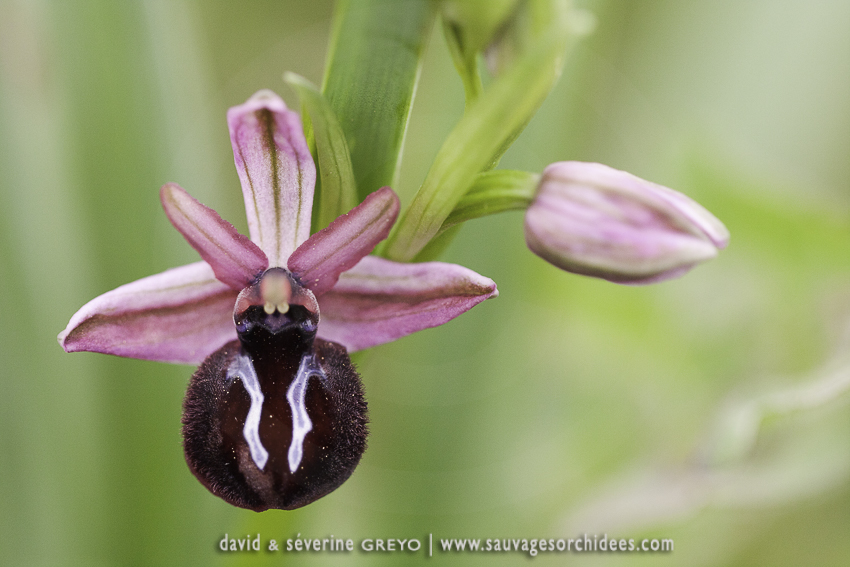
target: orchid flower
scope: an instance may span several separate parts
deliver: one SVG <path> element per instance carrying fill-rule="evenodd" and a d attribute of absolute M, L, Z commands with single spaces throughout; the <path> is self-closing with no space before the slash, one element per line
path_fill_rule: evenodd
<path fill-rule="evenodd" d="M 176 184 L 168 183 L 159 192 L 166 215 L 204 260 L 129 283 L 91 300 L 73 316 L 57 340 L 67 352 L 89 351 L 157 361 L 201 364 L 191 381 L 184 406 L 184 447 L 189 468 L 213 493 L 238 506 L 257 510 L 300 507 L 332 491 L 350 476 L 365 449 L 366 409 L 360 381 L 347 353 L 392 341 L 413 332 L 443 324 L 498 292 L 493 281 L 463 267 L 439 262 L 403 264 L 368 255 L 391 230 L 399 211 L 399 199 L 388 186 L 373 192 L 360 204 L 312 236 L 310 226 L 316 171 L 298 116 L 274 93 L 262 90 L 227 115 L 234 156 L 244 195 L 250 240 Z"/>

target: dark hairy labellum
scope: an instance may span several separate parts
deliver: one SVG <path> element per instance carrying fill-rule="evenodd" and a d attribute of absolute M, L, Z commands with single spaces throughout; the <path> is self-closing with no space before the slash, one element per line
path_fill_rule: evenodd
<path fill-rule="evenodd" d="M 259 511 L 271 508 L 292 509 L 304 506 L 338 488 L 352 473 L 366 447 L 367 417 L 360 379 L 342 345 L 315 338 L 318 316 L 307 301 L 305 305 L 295 304 L 300 287 L 285 270 L 274 268 L 267 271 L 254 286 L 243 291 L 233 313 L 239 340 L 230 342 L 208 357 L 193 375 L 184 402 L 183 429 L 185 457 L 194 475 L 213 493 L 236 506 Z M 270 282 L 285 290 L 285 301 L 268 290 Z"/>

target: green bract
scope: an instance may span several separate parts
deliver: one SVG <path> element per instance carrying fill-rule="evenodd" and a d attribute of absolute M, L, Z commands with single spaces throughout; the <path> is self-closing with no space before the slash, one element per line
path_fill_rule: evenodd
<path fill-rule="evenodd" d="M 299 95 L 310 121 L 316 148 L 317 165 L 320 175 L 317 181 L 313 223 L 314 229 L 324 228 L 340 215 L 351 209 L 358 203 L 357 190 L 348 147 L 343 131 L 333 111 L 315 86 L 303 77 L 293 73 L 285 73 L 284 79 Z"/>
<path fill-rule="evenodd" d="M 570 37 L 568 24 L 569 12 L 562 2 L 546 4 L 550 9 L 548 26 L 528 50 L 502 75 L 496 78 L 484 93 L 470 106 L 443 144 L 421 187 L 383 248 L 386 257 L 399 261 L 408 261 L 414 258 L 440 230 L 444 222 L 472 184 L 477 174 L 493 168 L 507 149 L 522 131 L 552 88 L 561 71 L 562 59 Z"/>

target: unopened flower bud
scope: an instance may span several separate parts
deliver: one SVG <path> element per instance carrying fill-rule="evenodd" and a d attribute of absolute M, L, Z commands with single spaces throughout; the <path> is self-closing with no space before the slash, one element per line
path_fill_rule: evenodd
<path fill-rule="evenodd" d="M 528 209 L 525 218 L 525 240 L 533 252 L 554 265 L 569 272 L 602 278 L 613 282 L 629 284 L 651 283 L 679 276 L 698 263 L 712 258 L 728 243 L 729 233 L 723 224 L 703 207 L 683 194 L 601 164 L 577 162 L 558 162 L 547 167 L 542 174 L 534 201 Z"/>
<path fill-rule="evenodd" d="M 505 24 L 505 20 L 509 17 L 516 6 L 519 0 L 444 0 L 441 4 L 442 16 L 444 20 L 462 42 L 461 47 L 475 53 L 483 50 L 491 40 L 499 28 Z"/>

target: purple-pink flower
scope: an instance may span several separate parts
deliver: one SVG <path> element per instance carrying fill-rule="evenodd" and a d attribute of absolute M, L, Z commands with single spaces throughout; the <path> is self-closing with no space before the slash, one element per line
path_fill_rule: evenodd
<path fill-rule="evenodd" d="M 436 262 L 405 265 L 368 255 L 389 233 L 399 213 L 399 200 L 390 187 L 378 188 L 356 207 L 313 235 L 309 234 L 316 172 L 299 119 L 276 94 L 262 90 L 242 105 L 228 110 L 228 125 L 246 207 L 250 240 L 176 184 L 163 185 L 159 195 L 168 218 L 204 260 L 132 282 L 95 298 L 78 311 L 58 338 L 65 351 L 91 351 L 151 360 L 201 364 L 191 379 L 184 404 L 183 424 L 184 450 L 189 468 L 210 491 L 234 505 L 259 511 L 271 508 L 293 509 L 307 504 L 337 488 L 351 475 L 366 447 L 367 415 L 360 379 L 347 353 L 385 343 L 419 330 L 440 325 L 498 293 L 493 281 L 461 266 Z"/>
<path fill-rule="evenodd" d="M 81 307 L 58 338 L 65 351 L 91 351 L 141 359 L 198 364 L 224 344 L 237 338 L 232 316 L 238 293 L 258 278 L 269 267 L 287 268 L 318 301 L 320 317 L 318 337 L 342 344 L 350 352 L 389 342 L 414 332 L 445 323 L 498 292 L 493 281 L 462 266 L 437 262 L 402 264 L 367 255 L 386 237 L 398 214 L 398 200 L 391 188 L 378 189 L 357 207 L 311 237 L 310 224 L 316 172 L 297 113 L 289 110 L 278 96 L 269 91 L 260 91 L 244 104 L 228 110 L 228 121 L 235 160 L 243 189 L 250 239 L 240 234 L 214 211 L 199 203 L 176 184 L 166 184 L 161 191 L 162 205 L 174 225 L 200 254 L 203 261 L 165 271 L 109 291 Z"/>
<path fill-rule="evenodd" d="M 707 210 L 684 194 L 601 164 L 570 161 L 550 164 L 541 175 L 534 200 L 526 211 L 525 224 L 526 243 L 533 252 L 562 270 L 627 284 L 646 284 L 677 277 L 699 263 L 715 257 L 718 251 L 728 245 L 729 233 L 724 225 Z"/>

